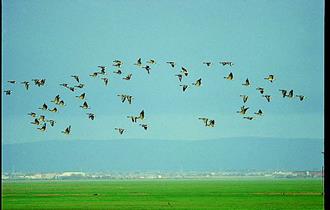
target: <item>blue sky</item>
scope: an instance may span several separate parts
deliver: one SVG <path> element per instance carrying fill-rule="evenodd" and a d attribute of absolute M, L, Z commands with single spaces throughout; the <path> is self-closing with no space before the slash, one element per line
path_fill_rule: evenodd
<path fill-rule="evenodd" d="M 152 139 L 210 139 L 243 136 L 305 138 L 324 138 L 324 1 L 293 1 L 289 0 L 273 1 L 216 1 L 147 1 L 109 1 L 65 0 L 57 1 L 45 0 L 13 1 L 3 0 L 2 55 L 2 89 L 12 89 L 13 93 L 9 97 L 2 93 L 2 131 L 3 143 L 25 142 L 63 139 L 72 140 L 86 139 L 97 140 L 135 138 Z M 72 85 L 77 83 L 69 76 L 77 73 L 86 85 L 87 100 L 96 118 L 93 122 L 87 118 L 86 111 L 78 107 L 83 103 L 73 96 L 83 92 L 73 93 L 58 85 L 64 82 Z M 89 74 L 97 70 L 98 65 L 109 65 L 109 73 L 117 69 L 110 65 L 115 58 L 123 61 L 123 75 L 108 74 L 110 84 L 105 88 L 100 78 L 89 78 Z M 56 121 L 55 126 L 42 133 L 31 124 L 32 118 L 26 114 L 34 111 Z M 236 112 L 243 104 L 240 94 L 246 94 L 250 96 L 246 106 L 250 106 L 249 117 L 260 108 L 265 112 L 264 116 L 252 121 L 245 120 Z M 50 101 L 58 94 L 69 104 L 64 108 L 59 107 L 59 113 L 43 112 L 37 108 L 45 102 L 54 108 Z M 202 77 L 202 88 L 190 87 L 183 93 L 176 75 L 182 66 L 186 67 L 191 74 L 183 80 L 182 84 L 190 84 Z M 146 115 L 144 122 L 149 125 L 149 130 L 145 131 L 136 124 L 131 123 L 125 116 L 138 114 L 143 108 Z M 133 65 L 140 56 L 144 64 L 147 59 L 155 59 L 157 63 L 152 66 L 151 74 Z M 306 100 L 282 98 L 278 89 L 293 89 L 296 94 L 306 95 Z M 134 95 L 133 104 L 122 104 L 116 95 L 121 93 Z M 216 120 L 216 127 L 207 129 L 197 117 L 208 117 Z M 254 89 L 258 86 L 264 87 L 267 93 L 273 96 L 273 100 L 269 103 Z M 6 80 L 29 81 L 32 85 L 27 92 L 21 84 L 8 84 Z M 46 78 L 46 87 L 36 87 L 31 83 L 32 78 Z M 66 136 L 60 132 L 68 125 L 72 125 L 72 135 Z M 262 78 L 273 73 L 277 79 L 272 84 Z M 218 61 L 228 60 L 234 62 L 234 66 L 221 66 Z M 128 130 L 120 136 L 113 128 L 122 127 Z M 128 73 L 134 74 L 130 82 L 120 79 Z M 178 66 L 173 70 L 165 61 L 175 61 Z M 245 87 L 241 85 L 248 77 L 253 87 Z M 228 81 L 223 78 L 233 71 L 234 81 Z M 202 61 L 212 61 L 213 65 L 207 68 Z"/>

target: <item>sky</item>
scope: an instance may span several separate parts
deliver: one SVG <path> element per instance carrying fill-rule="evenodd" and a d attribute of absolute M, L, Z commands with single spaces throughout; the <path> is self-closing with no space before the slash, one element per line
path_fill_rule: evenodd
<path fill-rule="evenodd" d="M 167 140 L 196 140 L 251 136 L 260 137 L 307 138 L 324 138 L 324 1 L 290 0 L 269 1 L 263 0 L 236 1 L 200 0 L 161 1 L 141 0 L 132 1 L 120 0 L 59 0 L 2 0 L 2 90 L 10 89 L 14 91 L 9 97 L 2 92 L 2 143 L 13 143 L 56 140 L 158 139 Z M 30 124 L 33 120 L 28 112 L 36 112 L 56 121 L 55 127 L 48 126 L 46 132 L 39 131 L 35 125 Z M 262 109 L 265 115 L 249 121 L 237 112 L 243 104 L 241 94 L 249 95 L 247 116 L 253 116 L 258 109 Z M 38 109 L 44 102 L 52 108 L 56 106 L 50 102 L 58 93 L 66 103 L 66 107 L 58 107 L 58 114 Z M 97 65 L 107 65 L 108 86 L 99 78 L 92 78 L 88 75 L 98 70 Z M 72 74 L 77 74 L 86 87 L 73 93 L 58 84 L 65 83 L 77 86 Z M 303 100 L 282 98 L 279 89 L 294 90 L 294 94 L 301 94 L 307 97 Z M 156 59 L 149 76 L 145 70 L 133 65 L 140 57 L 144 66 L 148 59 Z M 145 110 L 145 120 L 134 124 L 125 116 L 138 114 Z M 74 97 L 86 91 L 86 100 L 92 109 L 86 111 L 79 107 L 84 102 Z M 122 75 L 112 74 L 118 68 L 112 67 L 112 60 L 123 60 Z M 134 97 L 132 104 L 122 103 L 116 94 L 128 94 Z M 215 128 L 205 127 L 199 117 L 207 117 L 216 121 Z M 267 102 L 255 88 L 264 87 L 266 93 L 272 95 L 272 102 Z M 182 67 L 189 69 L 189 75 L 180 82 L 176 76 Z M 42 87 L 35 86 L 31 80 L 35 78 L 46 78 L 46 84 Z M 72 128 L 70 136 L 60 133 L 70 124 Z M 190 84 L 202 77 L 202 86 L 197 88 Z M 25 90 L 21 82 L 26 80 L 31 82 L 30 90 Z M 277 79 L 272 83 L 264 79 L 271 73 Z M 232 61 L 234 66 L 222 66 L 219 61 Z M 126 128 L 123 136 L 114 130 L 115 127 Z M 241 86 L 247 77 L 251 81 L 251 87 Z M 224 79 L 231 71 L 234 75 L 234 81 Z M 88 119 L 87 112 L 95 113 L 95 121 Z M 166 61 L 175 61 L 178 65 L 172 69 Z M 122 80 L 129 72 L 133 75 L 130 81 Z M 203 65 L 204 60 L 213 62 L 210 67 Z M 149 126 L 146 132 L 139 123 L 145 123 Z M 190 85 L 184 93 L 180 84 Z M 19 84 L 9 84 L 6 80 L 16 80 Z"/>

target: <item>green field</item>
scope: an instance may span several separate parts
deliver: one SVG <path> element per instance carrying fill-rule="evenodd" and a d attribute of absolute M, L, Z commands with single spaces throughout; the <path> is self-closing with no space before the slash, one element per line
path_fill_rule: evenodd
<path fill-rule="evenodd" d="M 253 209 L 257 210 L 264 209 L 296 209 L 323 209 L 323 201 L 321 180 L 317 179 L 221 179 L 217 180 L 125 180 L 117 181 L 113 180 L 105 181 L 6 181 L 2 182 L 2 205 L 3 209 L 228 209 L 232 210 L 239 209 Z"/>

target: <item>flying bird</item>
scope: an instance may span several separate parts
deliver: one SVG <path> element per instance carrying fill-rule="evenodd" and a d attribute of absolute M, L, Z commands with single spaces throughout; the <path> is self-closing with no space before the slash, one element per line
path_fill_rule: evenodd
<path fill-rule="evenodd" d="M 250 86 L 250 83 L 248 77 L 245 82 L 246 83 L 241 84 L 244 86 Z"/>
<path fill-rule="evenodd" d="M 253 120 L 255 118 L 253 117 L 247 116 L 249 117 L 242 117 L 245 119 L 249 120 Z"/>
<path fill-rule="evenodd" d="M 180 82 L 182 81 L 182 74 L 178 74 L 174 76 L 177 76 Z"/>
<path fill-rule="evenodd" d="M 79 81 L 79 76 L 77 75 L 71 75 L 71 77 L 73 77 L 79 84 L 80 79 Z"/>
<path fill-rule="evenodd" d="M 138 124 L 145 129 L 146 131 L 148 127 L 148 125 L 147 124 Z"/>
<path fill-rule="evenodd" d="M 223 77 L 228 80 L 233 80 L 233 73 L 231 71 L 230 73 L 227 77 Z"/>
<path fill-rule="evenodd" d="M 53 120 L 46 120 L 46 122 L 49 122 L 52 127 L 55 125 L 55 121 Z"/>
<path fill-rule="evenodd" d="M 85 84 L 79 83 L 81 84 L 75 86 L 73 87 L 79 88 L 83 88 Z"/>
<path fill-rule="evenodd" d="M 183 90 L 183 93 L 188 87 L 188 85 L 179 85 L 182 86 Z"/>
<path fill-rule="evenodd" d="M 259 109 L 258 112 L 253 113 L 260 116 L 264 114 L 263 113 L 261 109 Z"/>
<path fill-rule="evenodd" d="M 115 128 L 115 130 L 118 130 L 121 135 L 122 135 L 125 130 L 126 129 L 120 128 Z"/>
<path fill-rule="evenodd" d="M 262 97 L 265 97 L 269 103 L 271 100 L 271 96 L 269 95 L 262 95 Z"/>
<path fill-rule="evenodd" d="M 130 118 L 132 122 L 135 122 L 133 123 L 137 122 L 138 117 L 136 116 L 127 116 L 127 118 Z"/>
<path fill-rule="evenodd" d="M 38 119 L 40 123 L 41 121 L 44 122 L 45 122 L 45 116 L 44 115 L 40 115 Z"/>
<path fill-rule="evenodd" d="M 246 103 L 248 99 L 248 96 L 246 95 L 240 95 L 241 98 L 242 96 L 243 102 L 244 103 Z"/>
<path fill-rule="evenodd" d="M 197 87 L 200 87 L 202 84 L 201 80 L 203 79 L 199 78 L 195 83 L 191 83 Z"/>
<path fill-rule="evenodd" d="M 61 84 L 60 85 L 60 86 L 67 87 L 68 87 L 68 84 L 67 83 L 63 83 Z"/>
<path fill-rule="evenodd" d="M 249 107 L 242 106 L 240 109 L 241 110 L 236 112 L 242 114 L 244 114 L 242 115 L 246 114 L 246 113 L 249 108 Z"/>
<path fill-rule="evenodd" d="M 25 81 L 21 82 L 22 85 L 23 83 L 27 91 L 29 87 L 29 83 L 30 84 L 28 81 Z"/>
<path fill-rule="evenodd" d="M 259 91 L 260 91 L 261 94 L 265 93 L 264 92 L 264 88 L 259 87 L 255 89 Z"/>
<path fill-rule="evenodd" d="M 144 120 L 144 110 L 142 110 L 139 115 L 138 119 Z"/>
<path fill-rule="evenodd" d="M 188 70 L 186 68 L 182 67 L 180 68 L 182 69 L 181 72 L 186 76 L 188 76 Z"/>
<path fill-rule="evenodd" d="M 299 98 L 300 101 L 303 101 L 305 97 L 304 95 L 294 95 Z"/>
<path fill-rule="evenodd" d="M 32 112 L 31 112 L 27 114 L 31 116 L 33 117 L 36 117 L 36 113 Z"/>
<path fill-rule="evenodd" d="M 89 119 L 94 120 L 95 116 L 95 114 L 91 113 L 85 113 L 87 114 Z"/>
<path fill-rule="evenodd" d="M 77 96 L 76 97 L 83 100 L 84 98 L 85 100 L 85 97 L 86 93 L 82 93 L 81 95 Z"/>
<path fill-rule="evenodd" d="M 10 90 L 4 90 L 4 93 L 7 95 L 12 95 L 10 94 L 14 91 Z"/>
<path fill-rule="evenodd" d="M 7 81 L 8 83 L 15 84 L 17 82 L 14 80 L 11 80 Z"/>
<path fill-rule="evenodd" d="M 113 60 L 113 66 L 118 67 L 120 68 L 123 63 L 123 62 L 119 60 L 115 60 L 114 62 Z"/>
<path fill-rule="evenodd" d="M 71 125 L 69 125 L 64 131 L 60 131 L 63 133 L 67 135 L 69 135 L 71 131 Z"/>
<path fill-rule="evenodd" d="M 88 76 L 90 76 L 95 78 L 98 74 L 98 72 L 93 72 L 93 73 Z"/>
<path fill-rule="evenodd" d="M 133 103 L 132 102 L 132 99 L 135 97 L 128 95 L 126 95 L 126 98 L 129 104 Z"/>
<path fill-rule="evenodd" d="M 47 104 L 44 103 L 41 108 L 40 106 L 38 109 L 47 110 L 48 107 Z"/>
<path fill-rule="evenodd" d="M 90 108 L 87 103 L 86 100 L 81 107 L 80 105 L 81 108 L 86 109 L 90 109 Z"/>
<path fill-rule="evenodd" d="M 223 65 L 223 66 L 227 65 L 231 66 L 235 64 L 234 63 L 229 61 L 223 61 L 219 63 Z"/>
<path fill-rule="evenodd" d="M 60 100 L 60 95 L 56 95 L 58 96 L 55 96 L 54 100 L 50 101 L 56 104 L 59 104 Z"/>
<path fill-rule="evenodd" d="M 287 96 L 287 97 L 292 98 L 294 96 L 293 91 L 294 90 L 290 90 L 288 95 Z"/>
<path fill-rule="evenodd" d="M 170 64 L 172 68 L 174 68 L 176 64 L 174 63 L 176 62 L 171 61 L 169 62 L 165 62 L 169 64 Z"/>
<path fill-rule="evenodd" d="M 105 70 L 106 72 L 106 66 L 99 66 L 97 67 L 101 69 L 100 72 L 97 73 L 104 75 L 106 74 Z"/>
<path fill-rule="evenodd" d="M 204 62 L 202 63 L 208 66 L 212 65 L 211 64 L 211 62 Z"/>
<path fill-rule="evenodd" d="M 122 72 L 119 68 L 117 71 L 113 71 L 113 73 L 120 74 L 122 74 Z"/>
<path fill-rule="evenodd" d="M 54 108 L 50 110 L 51 109 L 47 109 L 51 112 L 56 112 L 54 113 L 58 112 L 57 108 L 55 106 Z"/>
<path fill-rule="evenodd" d="M 202 120 L 203 120 L 203 121 L 205 124 L 206 127 L 208 124 L 208 120 L 210 119 L 203 117 L 201 117 L 197 119 Z"/>
<path fill-rule="evenodd" d="M 62 99 L 59 103 L 60 106 L 65 106 L 65 104 L 63 100 Z"/>
<path fill-rule="evenodd" d="M 122 78 L 122 79 L 126 80 L 130 80 L 132 76 L 132 74 L 128 74 L 126 77 Z"/>
<path fill-rule="evenodd" d="M 46 123 L 44 123 L 42 127 L 36 129 L 39 129 L 41 131 L 45 131 L 46 129 Z"/>
<path fill-rule="evenodd" d="M 288 90 L 280 89 L 278 90 L 281 91 L 283 99 L 284 98 L 285 98 L 287 91 Z"/>
<path fill-rule="evenodd" d="M 207 127 L 214 127 L 215 125 L 215 120 L 209 120 L 209 124 L 208 122 Z"/>
<path fill-rule="evenodd" d="M 116 95 L 122 98 L 121 99 L 122 103 L 124 103 L 125 99 L 126 101 L 127 95 L 121 94 Z"/>
<path fill-rule="evenodd" d="M 107 78 L 100 78 L 104 81 L 105 85 L 106 87 L 108 84 L 109 79 Z"/>
<path fill-rule="evenodd" d="M 31 124 L 39 125 L 40 123 L 38 119 L 36 117 L 33 123 L 32 121 Z"/>
<path fill-rule="evenodd" d="M 142 65 L 141 58 L 139 58 L 135 64 L 134 62 L 134 65 L 141 66 Z"/>
<path fill-rule="evenodd" d="M 148 61 L 146 62 L 150 64 L 155 64 L 157 62 L 155 60 L 151 59 Z"/>
<path fill-rule="evenodd" d="M 141 68 L 145 68 L 148 74 L 150 74 L 150 71 L 151 69 L 149 65 L 147 65 Z"/>
<path fill-rule="evenodd" d="M 275 79 L 274 75 L 270 75 L 267 77 L 263 79 L 265 79 L 271 82 L 273 82 Z"/>

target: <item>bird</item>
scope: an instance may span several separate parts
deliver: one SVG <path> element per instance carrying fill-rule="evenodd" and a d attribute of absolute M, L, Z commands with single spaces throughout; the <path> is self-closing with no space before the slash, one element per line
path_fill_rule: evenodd
<path fill-rule="evenodd" d="M 299 100 L 302 101 L 304 100 L 305 96 L 303 95 L 296 95 L 294 96 L 299 97 Z"/>
<path fill-rule="evenodd" d="M 126 95 L 126 98 L 129 104 L 133 103 L 132 102 L 132 99 L 135 97 L 128 95 Z"/>
<path fill-rule="evenodd" d="M 69 125 L 64 131 L 60 131 L 63 133 L 67 135 L 69 135 L 71 131 L 71 125 Z"/>
<path fill-rule="evenodd" d="M 197 87 L 200 87 L 202 85 L 202 81 L 201 83 L 202 79 L 200 77 L 195 83 L 191 83 Z"/>
<path fill-rule="evenodd" d="M 58 96 L 55 96 L 54 100 L 50 101 L 56 104 L 59 104 L 60 100 L 60 95 L 56 95 Z"/>
<path fill-rule="evenodd" d="M 170 61 L 169 62 L 165 62 L 169 64 L 170 64 L 172 68 L 174 68 L 176 64 L 174 63 L 176 62 Z"/>
<path fill-rule="evenodd" d="M 137 122 L 138 117 L 136 116 L 127 116 L 127 118 L 130 118 L 132 122 L 135 122 L 133 123 Z"/>
<path fill-rule="evenodd" d="M 134 62 L 134 65 L 141 66 L 142 65 L 141 58 L 139 58 L 135 64 Z"/>
<path fill-rule="evenodd" d="M 149 59 L 151 60 L 147 61 L 147 63 L 151 64 L 155 64 L 157 62 L 153 59 Z"/>
<path fill-rule="evenodd" d="M 182 74 L 177 74 L 174 76 L 177 76 L 180 82 L 182 81 Z"/>
<path fill-rule="evenodd" d="M 275 79 L 274 75 L 270 75 L 267 77 L 263 79 L 265 79 L 271 82 L 273 82 Z"/>
<path fill-rule="evenodd" d="M 205 124 L 206 127 L 208 125 L 208 121 L 209 119 L 204 117 L 200 117 L 197 119 L 202 120 L 203 120 L 203 121 Z"/>
<path fill-rule="evenodd" d="M 91 113 L 85 113 L 87 114 L 89 119 L 94 120 L 95 116 L 95 114 Z"/>
<path fill-rule="evenodd" d="M 244 103 L 246 103 L 248 99 L 248 96 L 246 95 L 240 95 L 241 98 L 242 96 L 243 102 Z"/>
<path fill-rule="evenodd" d="M 233 80 L 233 73 L 231 71 L 230 73 L 227 77 L 223 77 L 228 80 Z"/>
<path fill-rule="evenodd" d="M 82 88 L 86 85 L 81 83 L 80 84 L 73 87 L 80 88 Z"/>
<path fill-rule="evenodd" d="M 61 84 L 60 85 L 60 86 L 67 87 L 68 87 L 68 84 L 67 83 L 63 83 Z"/>
<path fill-rule="evenodd" d="M 123 104 L 126 99 L 127 95 L 121 94 L 116 95 L 122 98 L 121 99 L 121 100 Z"/>
<path fill-rule="evenodd" d="M 242 115 L 246 114 L 246 113 L 249 108 L 250 107 L 245 107 L 244 105 L 239 109 L 241 110 L 236 112 L 242 114 L 244 114 Z"/>
<path fill-rule="evenodd" d="M 25 81 L 21 82 L 22 85 L 23 83 L 27 91 L 29 87 L 29 83 L 30 84 L 28 81 Z"/>
<path fill-rule="evenodd" d="M 71 75 L 71 77 L 72 77 L 79 83 L 80 82 L 79 77 L 78 75 Z"/>
<path fill-rule="evenodd" d="M 271 96 L 269 95 L 262 95 L 262 97 L 265 97 L 269 103 L 271 100 Z"/>
<path fill-rule="evenodd" d="M 144 110 L 142 110 L 139 115 L 138 119 L 144 120 Z"/>
<path fill-rule="evenodd" d="M 40 123 L 41 121 L 44 122 L 45 122 L 45 116 L 44 115 L 40 115 L 38 119 Z"/>
<path fill-rule="evenodd" d="M 106 74 L 105 70 L 106 72 L 106 66 L 99 66 L 97 67 L 101 69 L 100 72 L 97 73 L 104 75 Z"/>
<path fill-rule="evenodd" d="M 283 99 L 284 98 L 285 98 L 287 91 L 288 90 L 280 89 L 278 90 L 281 91 Z"/>
<path fill-rule="evenodd" d="M 245 82 L 246 83 L 241 84 L 244 86 L 250 86 L 250 83 L 248 77 Z"/>
<path fill-rule="evenodd" d="M 234 63 L 229 61 L 222 61 L 219 63 L 223 65 L 223 66 L 227 65 L 231 66 L 235 64 Z"/>
<path fill-rule="evenodd" d="M 55 106 L 52 110 L 48 109 L 50 112 L 58 112 L 57 108 Z"/>
<path fill-rule="evenodd" d="M 147 65 L 141 68 L 145 68 L 148 74 L 150 74 L 150 71 L 151 69 L 149 65 Z"/>
<path fill-rule="evenodd" d="M 132 76 L 132 74 L 128 74 L 126 77 L 122 78 L 122 79 L 126 80 L 130 80 Z"/>
<path fill-rule="evenodd" d="M 202 63 L 208 66 L 212 65 L 211 64 L 211 62 L 204 62 Z"/>
<path fill-rule="evenodd" d="M 180 68 L 182 69 L 181 72 L 186 76 L 188 76 L 188 70 L 186 68 L 182 67 Z"/>
<path fill-rule="evenodd" d="M 33 117 L 36 117 L 37 115 L 37 114 L 33 112 L 29 112 L 31 113 L 29 113 L 27 114 Z"/>
<path fill-rule="evenodd" d="M 214 127 L 215 125 L 215 120 L 209 120 L 209 123 L 205 126 L 210 127 Z"/>
<path fill-rule="evenodd" d="M 62 99 L 59 103 L 60 106 L 65 106 L 65 104 L 63 100 Z"/>
<path fill-rule="evenodd" d="M 290 90 L 288 94 L 287 96 L 286 94 L 287 97 L 292 98 L 294 94 L 293 95 L 293 90 Z"/>
<path fill-rule="evenodd" d="M 8 83 L 15 84 L 17 82 L 14 80 L 11 80 L 7 81 Z"/>
<path fill-rule="evenodd" d="M 259 109 L 257 113 L 256 111 L 254 114 L 262 116 L 260 115 L 263 115 L 263 113 L 261 109 Z"/>
<path fill-rule="evenodd" d="M 118 130 L 121 135 L 122 135 L 125 130 L 126 129 L 120 128 L 115 128 L 115 130 Z"/>
<path fill-rule="evenodd" d="M 114 63 L 113 66 L 118 67 L 120 68 L 123 63 L 122 61 L 118 60 L 114 60 L 113 63 Z"/>
<path fill-rule="evenodd" d="M 90 76 L 95 78 L 98 74 L 98 72 L 93 72 L 93 73 L 88 76 Z"/>
<path fill-rule="evenodd" d="M 4 90 L 4 93 L 7 95 L 12 95 L 10 94 L 14 91 L 10 90 Z"/>
<path fill-rule="evenodd" d="M 249 120 L 253 120 L 255 118 L 253 117 L 247 116 L 249 117 L 242 117 L 245 119 Z"/>
<path fill-rule="evenodd" d="M 47 104 L 44 103 L 41 108 L 40 106 L 38 109 L 47 110 L 48 107 Z"/>
<path fill-rule="evenodd" d="M 138 124 L 145 129 L 146 131 L 148 127 L 148 125 L 147 124 Z"/>
<path fill-rule="evenodd" d="M 107 78 L 101 78 L 104 82 L 107 87 L 108 83 L 109 79 Z"/>
<path fill-rule="evenodd" d="M 44 123 L 42 127 L 36 129 L 39 129 L 41 131 L 45 131 L 46 129 L 46 123 Z"/>
<path fill-rule="evenodd" d="M 31 124 L 39 125 L 40 123 L 38 119 L 36 117 L 33 123 L 32 121 Z"/>
<path fill-rule="evenodd" d="M 85 97 L 86 93 L 82 93 L 81 95 L 77 96 L 76 97 L 83 100 L 84 98 L 85 100 Z"/>
<path fill-rule="evenodd" d="M 81 107 L 80 105 L 81 108 L 86 109 L 90 109 L 90 108 L 87 103 L 86 100 Z"/>
<path fill-rule="evenodd" d="M 113 71 L 113 73 L 120 74 L 122 74 L 122 72 L 119 68 L 117 71 Z"/>
<path fill-rule="evenodd" d="M 183 93 L 188 87 L 188 85 L 179 85 L 182 86 L 183 90 Z"/>
<path fill-rule="evenodd" d="M 73 87 L 67 87 L 70 91 L 74 92 L 75 90 L 75 88 Z"/>
<path fill-rule="evenodd" d="M 46 120 L 46 122 L 49 122 L 52 127 L 55 125 L 55 121 L 53 120 Z"/>
<path fill-rule="evenodd" d="M 264 88 L 259 87 L 255 89 L 258 90 L 259 90 L 262 95 L 264 92 Z"/>

